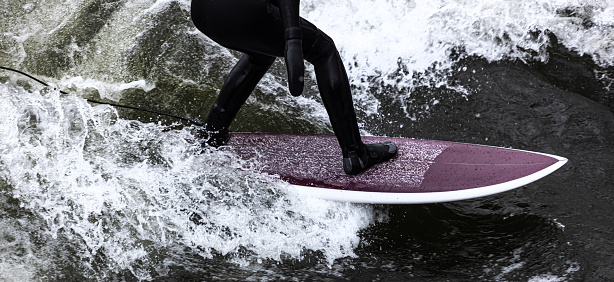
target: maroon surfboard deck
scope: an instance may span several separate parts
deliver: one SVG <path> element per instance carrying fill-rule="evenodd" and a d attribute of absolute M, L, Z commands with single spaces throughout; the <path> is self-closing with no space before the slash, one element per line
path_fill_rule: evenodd
<path fill-rule="evenodd" d="M 538 179 L 557 169 L 566 162 L 565 158 L 540 153 L 495 147 L 460 143 L 402 138 L 376 137 L 363 137 L 364 143 L 375 143 L 392 140 L 398 147 L 398 155 L 390 161 L 376 165 L 362 174 L 351 176 L 345 174 L 342 167 L 342 156 L 340 148 L 335 137 L 331 135 L 306 135 L 250 133 L 233 133 L 228 146 L 243 159 L 248 160 L 264 173 L 275 175 L 294 186 L 298 190 L 305 188 L 316 188 L 319 197 L 345 201 L 375 203 L 414 203 L 413 199 L 426 198 L 415 203 L 437 202 L 472 198 L 497 193 L 518 187 Z M 358 193 L 330 196 L 325 195 L 338 194 L 344 191 Z M 383 200 L 373 199 L 384 196 Z M 315 190 L 307 189 L 310 193 Z"/>

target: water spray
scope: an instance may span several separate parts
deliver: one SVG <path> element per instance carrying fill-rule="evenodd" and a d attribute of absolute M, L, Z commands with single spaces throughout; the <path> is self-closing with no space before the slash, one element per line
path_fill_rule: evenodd
<path fill-rule="evenodd" d="M 195 120 L 180 116 L 156 111 L 142 108 L 106 102 L 99 101 L 85 98 L 87 102 L 98 104 L 109 105 L 114 107 L 130 109 L 140 111 L 147 112 L 159 115 L 166 116 L 174 118 L 185 121 L 198 126 L 204 126 L 204 123 Z M 18 73 L 27 77 L 49 88 L 49 84 L 27 73 L 8 67 L 0 66 L 0 70 L 1 69 Z M 62 94 L 68 94 L 67 92 L 57 89 L 53 89 L 58 91 Z"/>

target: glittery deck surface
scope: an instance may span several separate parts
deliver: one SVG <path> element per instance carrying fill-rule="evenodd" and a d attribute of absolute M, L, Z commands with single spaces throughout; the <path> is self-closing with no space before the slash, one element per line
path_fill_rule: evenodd
<path fill-rule="evenodd" d="M 303 135 L 247 133 L 236 133 L 231 136 L 229 144 L 231 149 L 257 169 L 268 174 L 277 175 L 283 180 L 296 185 L 360 191 L 407 193 L 438 192 L 468 189 L 493 185 L 506 182 L 532 174 L 556 163 L 557 159 L 544 155 L 530 152 L 493 147 L 449 142 L 400 138 L 378 137 L 363 137 L 364 143 L 375 143 L 392 140 L 398 147 L 399 153 L 393 160 L 379 164 L 357 176 L 348 176 L 343 172 L 341 151 L 335 137 L 330 135 Z"/>

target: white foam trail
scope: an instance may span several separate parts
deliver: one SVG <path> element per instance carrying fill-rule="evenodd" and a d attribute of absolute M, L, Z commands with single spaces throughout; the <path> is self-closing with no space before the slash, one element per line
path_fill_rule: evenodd
<path fill-rule="evenodd" d="M 305 250 L 319 251 L 331 265 L 335 259 L 352 255 L 360 240 L 357 232 L 379 219 L 372 207 L 305 199 L 286 193 L 283 183 L 244 167 L 257 168 L 256 164 L 247 163 L 222 150 L 206 150 L 199 154 L 189 140 L 193 138 L 187 130 L 170 130 L 155 124 L 146 124 L 119 119 L 112 108 L 104 106 L 91 107 L 82 99 L 73 96 L 61 97 L 57 91 L 28 92 L 11 84 L 0 84 L 0 100 L 3 109 L 0 124 L 0 177 L 12 187 L 12 197 L 18 199 L 22 208 L 30 211 L 43 219 L 44 225 L 40 227 L 54 238 L 69 236 L 79 251 L 83 261 L 94 261 L 96 256 L 105 255 L 113 272 L 129 268 L 137 277 L 148 278 L 145 269 L 152 268 L 165 269 L 164 264 L 153 258 L 166 250 L 189 248 L 204 257 L 226 254 L 241 260 L 301 258 Z M 100 267 L 86 262 L 86 268 Z M 249 255 L 239 255 L 246 250 Z"/>
<path fill-rule="evenodd" d="M 543 59 L 547 39 L 542 36 L 534 37 L 533 32 L 546 29 L 555 33 L 567 47 L 590 55 L 608 65 L 614 64 L 614 52 L 611 47 L 614 32 L 613 1 L 542 0 L 532 1 L 462 1 L 452 0 L 430 1 L 410 1 L 402 0 L 382 1 L 370 0 L 354 1 L 346 0 L 330 1 L 313 0 L 301 2 L 305 17 L 314 22 L 333 37 L 341 49 L 348 64 L 359 64 L 353 76 L 381 72 L 385 74 L 395 69 L 399 58 L 413 71 L 425 71 L 436 62 L 447 64 L 451 47 L 463 47 L 468 54 L 482 56 L 492 61 L 510 58 Z M 577 8 L 585 14 L 574 17 L 563 17 L 560 12 L 568 8 Z M 579 16 L 588 17 L 595 25 L 588 28 L 584 27 Z"/>
<path fill-rule="evenodd" d="M 86 89 L 90 88 L 94 89 L 99 93 L 100 97 L 112 100 L 117 101 L 121 98 L 121 94 L 123 90 L 132 89 L 142 89 L 145 93 L 155 89 L 155 84 L 151 82 L 142 79 L 137 81 L 127 82 L 104 82 L 89 78 L 86 79 L 80 76 L 63 79 L 60 83 L 59 87 L 62 89 Z"/>

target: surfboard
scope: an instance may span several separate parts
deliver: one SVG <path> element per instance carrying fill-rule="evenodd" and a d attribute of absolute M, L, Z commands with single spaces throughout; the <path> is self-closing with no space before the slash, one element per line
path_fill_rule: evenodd
<path fill-rule="evenodd" d="M 351 176 L 345 174 L 342 165 L 342 153 L 335 136 L 329 135 L 268 134 L 263 133 L 232 133 L 228 147 L 241 158 L 247 161 L 260 172 L 272 175 L 288 183 L 291 191 L 307 196 L 336 201 L 377 204 L 420 204 L 445 202 L 469 199 L 491 195 L 511 190 L 535 181 L 555 171 L 567 162 L 566 158 L 543 153 L 489 146 L 441 141 L 401 138 L 362 136 L 364 143 L 374 143 L 392 140 L 398 147 L 398 155 L 390 161 L 378 164 L 359 175 Z"/>

